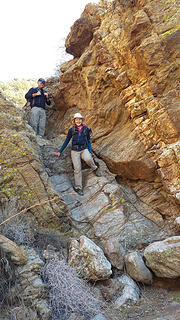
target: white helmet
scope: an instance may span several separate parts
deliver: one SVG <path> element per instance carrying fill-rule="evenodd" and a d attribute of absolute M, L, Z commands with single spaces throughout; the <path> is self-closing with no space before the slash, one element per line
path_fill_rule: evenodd
<path fill-rule="evenodd" d="M 79 113 L 75 113 L 73 119 L 74 121 L 75 118 L 79 118 L 84 119 L 82 115 Z"/>

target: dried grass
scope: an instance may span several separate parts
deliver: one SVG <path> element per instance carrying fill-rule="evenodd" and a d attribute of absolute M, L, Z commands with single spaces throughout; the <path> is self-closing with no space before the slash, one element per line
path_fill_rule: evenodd
<path fill-rule="evenodd" d="M 48 292 L 51 309 L 53 316 L 53 320 L 59 319 L 66 320 L 73 313 L 80 316 L 84 316 L 86 320 L 90 319 L 97 314 L 100 313 L 100 304 L 97 298 L 95 298 L 91 289 L 84 280 L 79 278 L 77 274 L 63 259 L 59 261 L 51 261 L 45 265 L 43 272 L 43 277 L 47 285 Z"/>

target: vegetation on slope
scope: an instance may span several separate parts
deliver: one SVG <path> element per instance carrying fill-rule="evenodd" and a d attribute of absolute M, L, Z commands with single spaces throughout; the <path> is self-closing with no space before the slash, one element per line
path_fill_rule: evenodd
<path fill-rule="evenodd" d="M 36 82 L 36 80 L 30 79 L 16 79 L 6 82 L 1 82 L 0 80 L 0 91 L 4 97 L 15 105 L 19 107 L 23 107 L 25 105 L 26 101 L 25 97 L 24 97 L 26 92 L 32 87 L 37 85 Z"/>

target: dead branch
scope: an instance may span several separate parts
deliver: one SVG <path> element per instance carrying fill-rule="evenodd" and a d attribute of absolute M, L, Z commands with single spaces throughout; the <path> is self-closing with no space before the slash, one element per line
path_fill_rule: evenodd
<path fill-rule="evenodd" d="M 48 200 L 38 203 L 35 204 L 29 207 L 24 209 L 8 218 L 2 222 L 0 223 L 0 227 L 1 226 L 12 219 L 17 216 L 25 213 L 29 210 L 35 208 L 39 206 L 42 206 L 48 203 L 52 203 L 59 200 L 61 199 L 61 201 L 64 201 L 60 198 L 63 198 L 60 196 L 56 196 L 52 199 Z"/>

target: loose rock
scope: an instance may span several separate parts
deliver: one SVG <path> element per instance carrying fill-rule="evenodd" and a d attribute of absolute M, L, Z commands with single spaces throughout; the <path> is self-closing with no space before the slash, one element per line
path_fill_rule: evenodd
<path fill-rule="evenodd" d="M 140 253 L 138 252 L 130 252 L 125 258 L 126 269 L 128 274 L 135 280 L 143 283 L 150 284 L 152 283 L 152 274 L 145 264 Z"/>
<path fill-rule="evenodd" d="M 122 295 L 118 298 L 117 298 L 115 302 L 115 306 L 116 308 L 120 308 L 121 306 L 125 306 L 130 303 L 136 304 L 135 303 L 138 301 L 139 297 L 139 289 L 135 282 L 128 276 L 126 275 L 124 275 L 119 278 L 118 279 L 121 286 L 123 286 L 123 288 Z"/>
<path fill-rule="evenodd" d="M 79 240 L 80 241 L 74 240 L 71 242 L 70 247 L 69 264 L 77 270 L 83 277 L 87 279 L 96 281 L 99 280 L 108 279 L 112 273 L 111 266 L 110 262 L 107 260 L 101 248 L 96 245 L 95 243 L 86 237 L 85 236 L 81 236 Z"/>
<path fill-rule="evenodd" d="M 151 244 L 145 249 L 144 254 L 144 258 L 145 256 L 147 266 L 159 277 L 170 278 L 175 278 L 180 276 L 180 236 L 175 236 L 167 239 L 163 241 L 159 241 Z"/>

